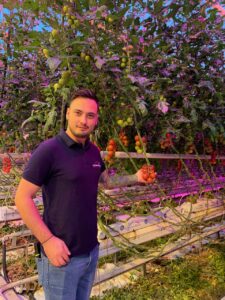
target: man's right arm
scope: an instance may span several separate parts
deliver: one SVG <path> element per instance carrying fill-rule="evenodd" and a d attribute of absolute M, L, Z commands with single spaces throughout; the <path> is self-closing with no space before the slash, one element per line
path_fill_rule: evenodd
<path fill-rule="evenodd" d="M 27 226 L 43 246 L 45 252 L 52 264 L 56 266 L 60 266 L 64 265 L 69 261 L 69 257 L 70 253 L 65 243 L 60 239 L 53 235 L 42 219 L 37 208 L 34 203 L 33 198 L 36 194 L 40 187 L 24 179 L 21 179 L 16 193 L 15 202 L 18 210 L 22 218 Z"/>

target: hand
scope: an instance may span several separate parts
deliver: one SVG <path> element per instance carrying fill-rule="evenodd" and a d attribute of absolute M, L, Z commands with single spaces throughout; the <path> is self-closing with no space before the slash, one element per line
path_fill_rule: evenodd
<path fill-rule="evenodd" d="M 136 173 L 135 175 L 137 176 L 137 182 L 142 183 L 147 183 L 147 181 L 143 179 L 143 174 L 142 169 L 139 169 Z"/>
<path fill-rule="evenodd" d="M 64 242 L 64 241 L 54 236 L 46 242 L 43 246 L 45 253 L 47 256 L 52 265 L 59 267 L 65 265 L 69 262 L 69 255 L 71 254 L 68 248 Z"/>
<path fill-rule="evenodd" d="M 143 165 L 141 169 L 137 171 L 136 175 L 138 180 L 137 181 L 141 183 L 148 183 L 146 184 L 152 183 L 154 182 L 156 177 L 157 173 L 156 173 L 153 165 Z"/>

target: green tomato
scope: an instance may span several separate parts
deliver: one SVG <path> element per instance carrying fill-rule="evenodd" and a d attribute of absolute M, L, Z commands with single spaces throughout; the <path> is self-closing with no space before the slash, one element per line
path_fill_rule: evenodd
<path fill-rule="evenodd" d="M 142 154 L 143 152 L 143 150 L 139 148 L 138 150 L 137 148 L 137 153 Z"/>
<path fill-rule="evenodd" d="M 60 78 L 58 82 L 60 86 L 63 86 L 65 83 L 65 79 L 61 78 L 61 80 Z"/>
<path fill-rule="evenodd" d="M 66 80 L 71 76 L 71 72 L 69 71 L 64 71 L 62 74 L 62 78 Z"/>
<path fill-rule="evenodd" d="M 76 19 L 75 21 L 74 19 L 74 24 L 75 26 L 79 26 L 80 25 L 80 21 Z"/>
<path fill-rule="evenodd" d="M 123 64 L 124 63 L 128 60 L 124 57 L 122 59 Z"/>
<path fill-rule="evenodd" d="M 133 123 L 133 119 L 130 117 L 127 118 L 127 123 L 129 124 Z"/>
<path fill-rule="evenodd" d="M 57 31 L 59 30 L 53 29 L 51 33 L 53 38 L 57 37 L 59 32 Z"/>
<path fill-rule="evenodd" d="M 122 127 L 123 125 L 123 119 L 122 121 L 121 119 L 117 121 L 117 124 Z"/>
<path fill-rule="evenodd" d="M 89 55 L 86 55 L 85 58 L 84 58 L 86 62 L 90 62 L 90 58 L 91 59 Z"/>
<path fill-rule="evenodd" d="M 67 6 L 63 6 L 63 13 L 67 13 L 69 10 L 69 6 L 65 5 Z"/>
<path fill-rule="evenodd" d="M 74 20 L 70 19 L 69 18 L 68 23 L 71 27 L 73 25 L 73 21 Z"/>
<path fill-rule="evenodd" d="M 127 67 L 126 66 L 126 63 L 123 63 L 122 61 L 121 66 L 123 68 Z"/>
<path fill-rule="evenodd" d="M 43 49 L 43 53 L 47 59 L 49 56 L 49 50 L 47 49 Z"/>
<path fill-rule="evenodd" d="M 82 51 L 80 55 L 82 59 L 85 59 L 86 55 L 84 52 L 83 53 Z"/>
<path fill-rule="evenodd" d="M 113 18 L 112 17 L 108 17 L 107 20 L 110 24 L 111 23 L 113 22 Z"/>
<path fill-rule="evenodd" d="M 54 91 L 57 91 L 60 87 L 61 89 L 61 85 L 59 83 L 55 83 L 53 87 L 54 89 Z"/>

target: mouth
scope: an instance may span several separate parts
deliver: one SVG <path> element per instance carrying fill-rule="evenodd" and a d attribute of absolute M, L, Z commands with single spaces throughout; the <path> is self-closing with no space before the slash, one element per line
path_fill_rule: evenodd
<path fill-rule="evenodd" d="M 88 130 L 88 127 L 82 127 L 78 126 L 77 128 L 84 131 L 84 130 Z"/>

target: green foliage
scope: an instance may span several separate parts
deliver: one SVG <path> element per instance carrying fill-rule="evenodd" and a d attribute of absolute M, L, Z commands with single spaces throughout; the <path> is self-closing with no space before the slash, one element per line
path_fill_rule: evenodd
<path fill-rule="evenodd" d="M 169 269 L 170 269 L 170 275 L 168 279 L 168 284 L 173 284 L 174 288 L 178 291 L 182 291 L 188 288 L 188 286 L 195 289 L 200 287 L 202 284 L 200 277 L 201 273 L 201 269 L 199 265 L 190 265 L 189 261 L 184 260 L 186 261 L 176 262 L 177 263 L 171 265 Z"/>
<path fill-rule="evenodd" d="M 1 237 L 5 236 L 6 235 L 10 234 L 14 232 L 21 231 L 19 230 L 24 229 L 24 226 L 10 226 L 10 224 L 6 224 L 2 226 L 1 229 Z"/>
<path fill-rule="evenodd" d="M 211 267 L 212 268 L 216 278 L 217 278 L 218 282 L 224 283 L 225 281 L 225 255 L 224 248 L 220 246 L 222 245 L 217 244 L 213 245 L 210 247 L 214 250 L 212 253 L 209 257 L 209 263 Z"/>
<path fill-rule="evenodd" d="M 103 300 L 109 299 L 114 300 L 136 299 L 167 300 L 195 300 L 206 299 L 217 300 L 224 296 L 225 291 L 224 270 L 224 255 L 225 245 L 223 240 L 218 244 L 214 244 L 204 249 L 201 253 L 188 255 L 188 257 L 174 261 L 164 266 L 153 264 L 149 265 L 149 271 L 146 277 L 141 276 L 131 284 L 121 289 L 117 288 L 114 288 L 104 293 Z M 92 297 L 93 300 L 98 299 L 98 297 Z"/>
<path fill-rule="evenodd" d="M 202 153 L 203 141 L 196 137 L 200 134 L 210 139 L 218 150 L 224 146 L 225 140 L 223 114 L 224 85 L 223 66 L 223 52 L 224 46 L 222 34 L 223 21 L 219 14 L 206 3 L 183 0 L 169 3 L 161 1 L 125 1 L 117 1 L 113 4 L 108 1 L 76 1 L 68 3 L 57 2 L 53 4 L 44 2 L 40 6 L 38 1 L 24 1 L 10 16 L 5 14 L 5 30 L 9 29 L 13 46 L 9 43 L 9 39 L 4 38 L 5 48 L 6 73 L 3 79 L 5 85 L 2 89 L 7 102 L 5 106 L 6 110 L 16 107 L 13 113 L 3 115 L 2 119 L 12 131 L 16 124 L 18 128 L 33 110 L 36 115 L 42 114 L 39 122 L 39 117 L 35 118 L 35 124 L 40 123 L 46 133 L 51 126 L 52 135 L 56 133 L 59 127 L 64 124 L 63 115 L 65 90 L 68 98 L 70 91 L 81 86 L 93 89 L 100 99 L 100 119 L 98 141 L 105 148 L 107 137 L 115 136 L 121 129 L 117 120 L 134 119 L 133 125 L 125 125 L 124 130 L 128 131 L 131 140 L 134 134 L 129 133 L 138 130 L 148 137 L 149 144 L 147 150 L 151 152 L 165 150 L 160 148 L 160 142 L 168 131 L 175 134 L 174 146 L 181 152 L 186 151 L 187 145 L 191 141 L 196 144 L 196 149 Z M 11 66 L 18 65 L 20 76 L 25 79 L 25 70 L 21 67 L 24 61 L 30 61 L 30 54 L 38 57 L 23 84 L 8 83 L 7 78 L 11 76 L 9 71 Z M 28 106 L 29 100 L 50 101 L 44 96 L 42 85 L 44 81 L 44 86 L 49 82 L 49 88 L 55 91 L 55 111 L 51 105 L 47 107 L 48 112 L 43 116 L 42 112 L 34 107 L 34 103 Z M 35 19 L 41 21 L 42 31 L 36 31 L 34 24 Z M 6 85 L 12 92 L 11 98 L 6 97 Z M 50 116 L 56 118 L 53 123 L 48 120 Z M 12 10 L 11 1 L 5 6 Z M 52 32 L 46 32 L 45 27 L 52 28 Z M 62 77 L 65 72 L 69 73 L 69 77 Z M 127 149 L 134 150 L 132 144 Z M 24 111 L 19 115 L 15 111 Z M 26 11 L 30 17 L 26 18 Z M 19 102 L 13 100 L 20 98 Z M 59 125 L 54 127 L 55 122 Z"/>

